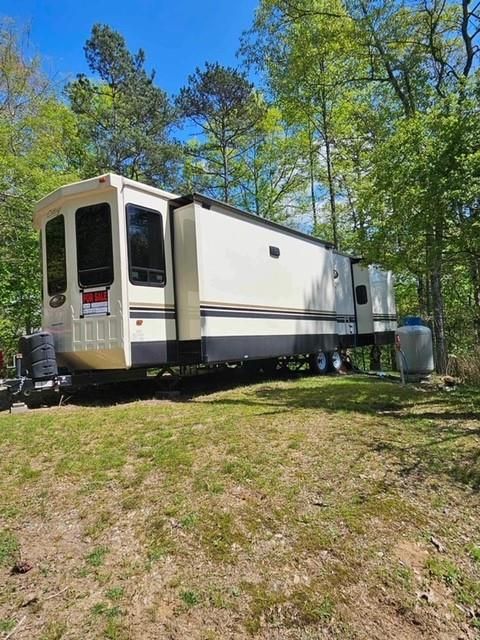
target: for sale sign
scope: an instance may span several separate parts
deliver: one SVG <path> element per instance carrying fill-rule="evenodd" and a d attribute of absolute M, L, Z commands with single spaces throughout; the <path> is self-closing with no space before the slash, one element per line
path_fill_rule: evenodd
<path fill-rule="evenodd" d="M 108 315 L 109 311 L 109 301 L 108 288 L 103 290 L 92 291 L 86 292 L 82 292 L 82 314 L 84 317 L 102 315 Z"/>

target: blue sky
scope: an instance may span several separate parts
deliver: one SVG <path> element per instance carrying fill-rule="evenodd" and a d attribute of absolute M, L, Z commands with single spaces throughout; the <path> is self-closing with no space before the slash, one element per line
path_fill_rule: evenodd
<path fill-rule="evenodd" d="M 20 24 L 30 25 L 30 38 L 35 49 L 42 56 L 46 70 L 60 81 L 67 80 L 79 72 L 87 72 L 83 50 L 83 46 L 90 33 L 92 25 L 97 22 L 109 24 L 126 38 L 129 49 L 135 51 L 143 47 L 147 57 L 147 67 L 156 69 L 156 82 L 170 94 L 177 92 L 197 66 L 202 66 L 206 60 L 233 66 L 240 64 L 235 56 L 241 33 L 251 25 L 258 0 L 109 0 L 0 0 L 0 16 L 10 16 Z"/>

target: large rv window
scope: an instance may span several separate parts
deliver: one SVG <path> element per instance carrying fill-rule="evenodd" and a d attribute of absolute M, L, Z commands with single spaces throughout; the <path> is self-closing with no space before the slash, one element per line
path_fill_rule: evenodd
<path fill-rule="evenodd" d="M 59 215 L 47 222 L 45 227 L 46 255 L 47 287 L 48 293 L 51 296 L 65 292 L 67 287 L 66 266 L 65 241 L 65 223 L 63 215 Z"/>
<path fill-rule="evenodd" d="M 365 285 L 358 285 L 356 288 L 356 296 L 357 304 L 362 305 L 367 303 L 368 302 L 367 289 Z"/>
<path fill-rule="evenodd" d="M 112 236 L 110 206 L 106 203 L 103 203 L 80 208 L 76 212 L 77 265 L 78 269 L 78 279 L 80 287 L 92 287 L 102 285 L 110 285 L 113 281 L 113 261 Z"/>
<path fill-rule="evenodd" d="M 159 212 L 130 204 L 127 207 L 127 220 L 130 281 L 134 284 L 149 286 L 165 286 L 165 265 L 162 216 Z"/>

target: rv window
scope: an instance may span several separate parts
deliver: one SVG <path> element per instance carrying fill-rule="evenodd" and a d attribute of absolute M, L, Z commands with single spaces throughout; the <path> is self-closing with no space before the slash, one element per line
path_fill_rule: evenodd
<path fill-rule="evenodd" d="M 60 215 L 48 221 L 45 227 L 46 252 L 47 289 L 50 296 L 65 292 L 67 287 L 66 268 L 65 239 L 65 224 L 63 215 Z"/>
<path fill-rule="evenodd" d="M 165 286 L 165 266 L 162 217 L 159 212 L 134 205 L 127 204 L 127 220 L 130 281 L 134 284 L 149 286 Z"/>
<path fill-rule="evenodd" d="M 356 287 L 356 298 L 357 304 L 362 305 L 367 303 L 368 302 L 367 289 L 365 285 L 360 285 Z"/>
<path fill-rule="evenodd" d="M 76 212 L 77 265 L 78 269 L 78 279 L 80 287 L 92 287 L 113 284 L 113 261 L 112 236 L 110 206 L 106 203 L 102 203 L 79 208 Z"/>

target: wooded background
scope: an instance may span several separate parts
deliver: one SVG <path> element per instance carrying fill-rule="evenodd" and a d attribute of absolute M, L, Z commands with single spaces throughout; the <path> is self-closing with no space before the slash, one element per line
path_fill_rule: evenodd
<path fill-rule="evenodd" d="M 84 49 L 90 72 L 60 87 L 42 72 L 42 59 L 27 57 L 27 34 L 22 26 L 5 19 L 0 23 L 0 346 L 14 351 L 18 334 L 39 327 L 41 300 L 39 242 L 31 223 L 34 202 L 62 184 L 112 171 L 182 194 L 196 190 L 232 203 L 253 212 L 335 242 L 336 246 L 396 272 L 398 315 L 421 314 L 433 329 L 437 369 L 444 372 L 449 356 L 475 352 L 480 338 L 480 86 L 477 61 L 480 26 L 480 2 L 436 0 L 260 0 L 252 26 L 239 43 L 239 68 L 227 68 L 212 60 L 195 70 L 177 96 L 168 96 L 145 66 L 145 52 L 130 52 L 122 35 L 106 25 L 95 25 Z"/>

